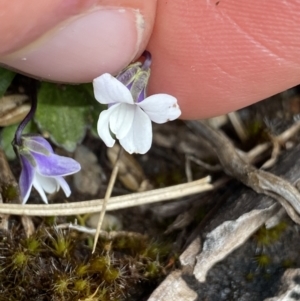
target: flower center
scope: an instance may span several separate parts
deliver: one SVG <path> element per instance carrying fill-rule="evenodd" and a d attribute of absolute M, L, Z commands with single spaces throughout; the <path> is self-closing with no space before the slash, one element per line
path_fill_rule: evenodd
<path fill-rule="evenodd" d="M 134 102 L 138 103 L 142 101 L 146 98 L 146 90 L 148 83 L 150 75 L 151 56 L 149 52 L 145 51 L 143 55 L 145 59 L 144 63 L 138 62 L 130 65 L 123 70 L 116 78 L 126 86 L 130 91 L 132 95 Z"/>

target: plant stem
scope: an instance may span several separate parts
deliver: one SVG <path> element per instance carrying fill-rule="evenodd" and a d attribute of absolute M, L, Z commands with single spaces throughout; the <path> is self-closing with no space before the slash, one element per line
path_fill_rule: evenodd
<path fill-rule="evenodd" d="M 37 93 L 36 84 L 35 80 L 32 84 L 32 88 L 30 92 L 31 96 L 31 108 L 27 115 L 25 117 L 21 122 L 18 127 L 15 134 L 13 143 L 20 146 L 21 144 L 21 138 L 23 131 L 26 126 L 31 120 L 33 118 L 37 108 Z"/>

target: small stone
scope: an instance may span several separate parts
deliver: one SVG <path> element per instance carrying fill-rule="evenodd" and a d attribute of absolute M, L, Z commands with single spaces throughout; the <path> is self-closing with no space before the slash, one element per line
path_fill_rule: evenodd
<path fill-rule="evenodd" d="M 102 169 L 97 160 L 97 156 L 86 147 L 81 145 L 76 148 L 74 159 L 81 164 L 81 172 L 74 174 L 74 184 L 78 192 L 83 193 L 87 193 L 91 195 L 96 195 L 100 186 L 102 182 L 102 177 L 103 173 Z"/>
<path fill-rule="evenodd" d="M 147 180 L 142 168 L 138 161 L 131 155 L 125 152 L 123 152 L 119 159 L 118 166 L 119 164 L 118 178 L 127 189 L 134 191 L 146 191 L 152 189 L 152 186 L 148 180 Z M 107 149 L 107 154 L 110 161 L 113 166 L 117 160 L 120 149 L 120 145 L 116 144 L 112 147 Z"/>
<path fill-rule="evenodd" d="M 119 218 L 111 214 L 107 214 L 107 212 L 104 217 L 101 229 L 107 231 L 111 230 L 115 231 L 119 231 L 123 229 L 122 223 Z M 96 229 L 98 224 L 100 213 L 94 213 L 96 214 L 92 214 L 88 219 L 86 223 L 89 227 Z"/>

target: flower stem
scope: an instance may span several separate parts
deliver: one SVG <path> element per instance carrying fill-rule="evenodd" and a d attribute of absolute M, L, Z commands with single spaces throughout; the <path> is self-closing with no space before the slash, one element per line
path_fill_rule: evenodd
<path fill-rule="evenodd" d="M 149 51 L 145 50 L 142 55 L 143 56 L 145 57 L 145 60 L 141 68 L 143 70 L 147 70 L 149 69 L 152 62 L 151 55 Z"/>
<path fill-rule="evenodd" d="M 30 92 L 31 96 L 31 108 L 27 115 L 25 117 L 21 122 L 18 127 L 15 134 L 13 143 L 20 146 L 21 144 L 21 137 L 24 129 L 29 122 L 33 117 L 36 111 L 37 107 L 37 93 L 36 84 L 35 80 L 32 84 L 32 87 Z"/>
<path fill-rule="evenodd" d="M 123 153 L 123 148 L 120 147 L 116 161 L 115 161 L 113 169 L 108 185 L 102 205 L 102 209 L 100 213 L 99 219 L 95 235 L 92 253 L 94 253 L 96 248 L 97 244 L 104 218 L 106 212 L 107 204 L 111 196 L 112 191 L 116 180 L 119 169 L 119 162 L 121 157 Z"/>

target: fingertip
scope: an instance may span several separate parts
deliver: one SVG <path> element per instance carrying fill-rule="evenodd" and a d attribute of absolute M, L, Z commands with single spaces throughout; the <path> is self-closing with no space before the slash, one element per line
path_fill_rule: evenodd
<path fill-rule="evenodd" d="M 52 81 L 78 83 L 89 82 L 94 78 L 106 72 L 115 74 L 140 55 L 148 41 L 153 27 L 155 12 L 156 0 L 148 1 L 125 0 L 117 1 L 91 1 L 101 3 L 90 7 L 85 7 L 85 11 L 79 11 L 73 16 L 66 15 L 65 19 L 41 34 L 39 38 L 18 50 L 0 57 L 0 62 L 29 75 Z"/>
<path fill-rule="evenodd" d="M 159 1 L 155 26 L 147 49 L 151 51 L 153 57 L 152 74 L 149 85 L 149 94 L 166 93 L 176 96 L 180 105 L 183 119 L 193 119 L 206 118 L 230 112 L 266 98 L 300 83 L 300 42 L 298 38 L 300 34 L 300 7 L 298 1 L 280 1 L 274 2 L 254 0 L 250 1 L 224 1 L 210 0 L 206 1 L 180 0 L 172 1 Z"/>

